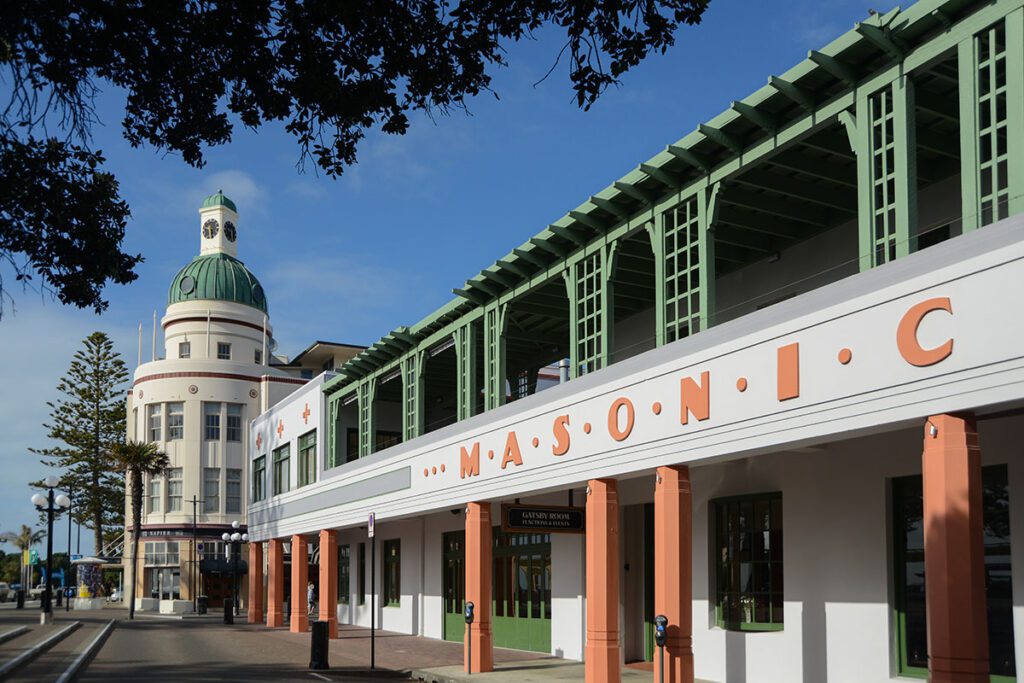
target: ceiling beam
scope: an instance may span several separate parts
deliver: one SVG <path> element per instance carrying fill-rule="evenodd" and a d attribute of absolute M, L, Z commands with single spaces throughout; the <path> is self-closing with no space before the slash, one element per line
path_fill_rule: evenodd
<path fill-rule="evenodd" d="M 856 189 L 857 185 L 855 173 L 855 169 L 848 170 L 819 159 L 792 157 L 788 155 L 780 155 L 768 159 L 766 163 L 778 168 L 827 181 L 844 187 Z"/>
<path fill-rule="evenodd" d="M 554 256 L 558 259 L 564 259 L 567 255 L 566 251 L 553 243 L 549 239 L 542 237 L 532 237 L 529 241 L 540 249 Z"/>
<path fill-rule="evenodd" d="M 755 107 L 740 101 L 733 101 L 731 107 L 734 111 L 742 117 L 760 128 L 769 134 L 774 135 L 778 129 L 778 124 L 774 117 L 769 115 Z"/>
<path fill-rule="evenodd" d="M 629 217 L 629 213 L 610 200 L 595 196 L 591 196 L 589 201 L 596 206 L 613 215 L 621 221 L 626 221 Z"/>
<path fill-rule="evenodd" d="M 504 287 L 496 287 L 488 281 L 480 279 L 471 279 L 466 281 L 466 286 L 469 288 L 474 288 L 479 290 L 485 294 L 492 297 L 496 297 L 503 293 Z"/>
<path fill-rule="evenodd" d="M 815 111 L 815 100 L 813 95 L 809 90 L 790 82 L 772 75 L 769 79 L 769 85 L 778 92 L 803 108 L 809 112 Z"/>
<path fill-rule="evenodd" d="M 723 131 L 723 130 L 701 123 L 698 126 L 698 131 L 708 139 L 736 154 L 740 154 L 743 149 L 743 145 L 741 141 L 734 136 Z"/>
<path fill-rule="evenodd" d="M 856 85 L 859 79 L 858 75 L 853 66 L 834 57 L 825 54 L 815 50 L 810 50 L 807 58 L 828 73 L 847 85 L 852 86 Z"/>
<path fill-rule="evenodd" d="M 811 225 L 817 228 L 828 227 L 835 222 L 828 212 L 817 207 L 799 206 L 795 205 L 791 202 L 782 200 L 775 196 L 769 196 L 762 193 L 750 192 L 731 185 L 720 198 L 719 201 L 747 208 L 756 211 L 772 215 L 791 221 Z"/>
<path fill-rule="evenodd" d="M 500 259 L 495 263 L 502 268 L 511 271 L 519 277 L 527 280 L 531 274 L 516 263 L 505 259 Z"/>
<path fill-rule="evenodd" d="M 626 183 L 622 181 L 614 181 L 613 186 L 622 193 L 648 205 L 655 203 L 656 198 L 648 193 L 643 191 L 631 184 Z"/>
<path fill-rule="evenodd" d="M 639 168 L 643 173 L 656 180 L 669 189 L 673 189 L 679 187 L 681 183 L 676 177 L 659 168 L 645 163 L 641 163 Z"/>
<path fill-rule="evenodd" d="M 596 231 L 601 234 L 607 232 L 608 228 L 607 224 L 595 218 L 590 215 L 580 211 L 573 210 L 569 212 L 569 216 L 578 222 Z"/>
<path fill-rule="evenodd" d="M 575 230 L 567 227 L 559 226 L 555 224 L 552 224 L 547 227 L 554 234 L 581 247 L 585 246 L 587 242 L 586 238 L 582 236 Z"/>
<path fill-rule="evenodd" d="M 711 165 L 708 159 L 701 154 L 677 145 L 669 145 L 666 149 L 671 154 L 678 159 L 688 164 L 702 173 L 706 173 L 711 170 Z"/>
<path fill-rule="evenodd" d="M 745 185 L 749 187 L 765 190 L 802 201 L 834 209 L 855 215 L 857 209 L 856 205 L 857 199 L 856 192 L 842 191 L 816 184 L 809 184 L 793 178 L 764 173 L 757 174 L 750 172 L 730 181 L 737 185 Z"/>
<path fill-rule="evenodd" d="M 536 254 L 521 248 L 516 248 L 512 250 L 516 256 L 523 260 L 528 262 L 541 269 L 546 269 L 548 266 L 548 262 L 541 258 Z"/>

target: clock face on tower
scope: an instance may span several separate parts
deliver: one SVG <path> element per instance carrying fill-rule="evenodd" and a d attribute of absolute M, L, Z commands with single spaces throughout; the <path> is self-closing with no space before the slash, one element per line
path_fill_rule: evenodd
<path fill-rule="evenodd" d="M 237 235 L 235 225 L 230 221 L 226 221 L 224 225 L 224 234 L 226 238 L 229 242 L 235 242 Z"/>
<path fill-rule="evenodd" d="M 219 228 L 219 224 L 217 220 L 213 219 L 208 219 L 203 225 L 202 231 L 204 238 L 211 239 L 216 236 Z"/>

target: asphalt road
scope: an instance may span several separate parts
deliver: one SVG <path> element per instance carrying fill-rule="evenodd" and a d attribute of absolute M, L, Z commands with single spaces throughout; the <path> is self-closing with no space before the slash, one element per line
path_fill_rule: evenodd
<path fill-rule="evenodd" d="M 357 669 L 335 668 L 322 672 L 310 672 L 309 667 L 309 637 L 296 637 L 245 624 L 226 626 L 218 620 L 181 620 L 138 617 L 133 621 L 121 620 L 101 651 L 79 680 L 84 682 L 127 681 L 201 683 L 207 681 L 299 681 L 306 683 L 325 680 L 351 681 L 410 680 L 404 675 L 387 672 L 371 677 Z"/>

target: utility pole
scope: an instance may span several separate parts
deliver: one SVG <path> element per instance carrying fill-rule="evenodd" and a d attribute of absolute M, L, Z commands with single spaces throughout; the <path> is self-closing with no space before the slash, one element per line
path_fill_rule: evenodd
<path fill-rule="evenodd" d="M 201 501 L 194 494 L 191 501 L 192 505 L 192 544 L 190 558 L 191 563 L 190 590 L 193 600 L 193 612 L 197 613 L 197 596 L 199 588 L 199 579 L 197 571 L 198 566 L 197 561 L 197 506 Z"/>

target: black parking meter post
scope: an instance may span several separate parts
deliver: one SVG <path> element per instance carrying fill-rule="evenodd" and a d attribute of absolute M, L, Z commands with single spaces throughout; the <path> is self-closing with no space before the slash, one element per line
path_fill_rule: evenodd
<path fill-rule="evenodd" d="M 467 674 L 472 675 L 472 642 L 471 631 L 474 618 L 474 610 L 475 606 L 473 602 L 469 601 L 465 603 L 465 619 L 467 626 L 466 636 L 467 654 Z"/>
<path fill-rule="evenodd" d="M 664 683 L 665 674 L 664 665 L 664 650 L 666 645 L 668 620 L 664 615 L 657 615 L 655 618 L 655 641 L 659 651 L 659 682 Z"/>

